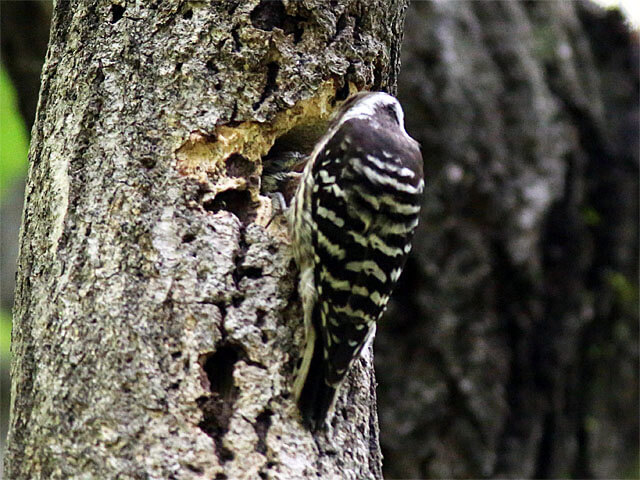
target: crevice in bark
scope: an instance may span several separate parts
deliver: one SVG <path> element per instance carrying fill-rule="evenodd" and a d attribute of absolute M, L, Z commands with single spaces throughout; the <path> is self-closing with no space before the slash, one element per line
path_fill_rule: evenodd
<path fill-rule="evenodd" d="M 209 384 L 210 395 L 201 397 L 196 401 L 204 416 L 198 426 L 215 441 L 216 452 L 222 463 L 233 459 L 235 454 L 223 445 L 224 437 L 228 430 L 230 419 L 234 410 L 234 406 L 239 394 L 238 388 L 234 385 L 233 374 L 236 363 L 242 358 L 246 357 L 246 353 L 242 347 L 228 343 L 221 343 L 213 354 L 204 354 L 200 356 L 199 362 L 205 373 Z"/>
<path fill-rule="evenodd" d="M 226 5 L 227 3 L 227 11 L 230 16 L 232 16 L 235 12 L 241 2 L 238 0 L 227 0 Z"/>
<path fill-rule="evenodd" d="M 272 422 L 271 418 L 274 412 L 267 408 L 260 413 L 256 418 L 254 425 L 254 428 L 258 437 L 258 439 L 256 447 L 256 451 L 266 456 L 267 454 L 267 447 L 266 440 L 268 432 Z"/>
<path fill-rule="evenodd" d="M 199 360 L 205 372 L 210 383 L 210 391 L 215 394 L 219 395 L 223 398 L 231 398 L 234 389 L 233 382 L 233 372 L 235 364 L 244 353 L 240 347 L 233 345 L 222 345 L 212 354 L 202 356 Z"/>
<path fill-rule="evenodd" d="M 353 39 L 357 42 L 361 42 L 361 33 L 364 23 L 365 19 L 365 15 L 361 7 L 360 11 L 353 15 L 354 20 L 353 35 Z"/>
<path fill-rule="evenodd" d="M 219 71 L 218 67 L 216 66 L 215 61 L 214 59 L 209 59 L 205 64 L 205 65 L 207 69 L 208 70 L 214 74 L 217 74 Z"/>
<path fill-rule="evenodd" d="M 231 31 L 231 35 L 233 39 L 234 43 L 233 51 L 235 52 L 239 52 L 241 50 L 242 46 L 242 42 L 241 42 L 238 30 L 239 30 L 239 27 L 234 27 Z M 232 120 L 234 117 L 234 115 L 232 115 Z"/>
<path fill-rule="evenodd" d="M 156 159 L 150 156 L 145 156 L 140 159 L 141 164 L 147 169 L 151 170 L 152 169 L 156 166 Z"/>
<path fill-rule="evenodd" d="M 271 31 L 275 28 L 279 28 L 287 34 L 293 34 L 294 38 L 294 43 L 298 43 L 301 40 L 304 30 L 302 23 L 306 18 L 299 16 L 294 16 L 287 14 L 285 7 L 281 0 L 261 0 L 251 13 L 250 17 L 253 27 L 267 31 Z"/>
<path fill-rule="evenodd" d="M 204 209 L 210 212 L 215 213 L 223 210 L 228 211 L 236 215 L 241 222 L 246 223 L 252 221 L 255 217 L 255 210 L 257 206 L 252 200 L 250 192 L 246 190 L 237 190 L 231 189 L 219 193 L 212 199 L 206 200 L 203 204 Z"/>
<path fill-rule="evenodd" d="M 336 24 L 336 32 L 333 38 L 331 39 L 333 40 L 349 25 L 348 20 L 349 16 L 345 13 L 342 13 L 339 18 Z"/>
<path fill-rule="evenodd" d="M 278 90 L 277 78 L 280 67 L 277 62 L 269 62 L 267 66 L 266 80 L 264 88 L 258 102 L 254 103 L 252 107 L 254 111 L 258 109 L 266 99 L 274 92 Z"/>
<path fill-rule="evenodd" d="M 189 243 L 193 242 L 196 238 L 196 235 L 192 233 L 186 233 L 182 238 L 182 243 Z"/>
<path fill-rule="evenodd" d="M 126 10 L 126 7 L 116 4 L 112 4 L 111 9 L 111 23 L 114 24 L 121 20 Z"/>
<path fill-rule="evenodd" d="M 384 63 L 380 58 L 375 61 L 373 72 L 374 72 L 374 80 L 372 90 L 377 91 L 382 90 L 385 76 L 385 67 Z"/>
<path fill-rule="evenodd" d="M 351 88 L 350 84 L 347 79 L 346 76 L 343 80 L 342 85 L 341 87 L 337 89 L 336 94 L 334 98 L 333 104 L 335 105 L 335 102 L 340 101 L 346 100 L 346 99 L 349 95 Z"/>
<path fill-rule="evenodd" d="M 256 319 L 256 326 L 260 328 L 264 325 L 264 323 L 265 317 L 267 312 L 261 309 L 257 309 L 256 314 L 257 318 Z M 267 341 L 263 341 L 264 344 Z"/>
<path fill-rule="evenodd" d="M 238 244 L 238 249 L 236 252 L 234 260 L 235 268 L 232 274 L 233 280 L 237 288 L 243 276 L 243 268 L 242 266 L 247 252 L 249 247 L 246 240 L 245 235 L 245 226 L 243 225 L 240 230 L 240 236 Z M 236 301 L 235 297 L 233 301 Z M 240 295 L 242 295 L 239 291 Z"/>
<path fill-rule="evenodd" d="M 274 26 L 281 29 L 287 16 L 284 4 L 279 0 L 261 0 L 251 13 L 250 16 L 253 26 L 262 30 L 269 31 L 273 30 Z"/>

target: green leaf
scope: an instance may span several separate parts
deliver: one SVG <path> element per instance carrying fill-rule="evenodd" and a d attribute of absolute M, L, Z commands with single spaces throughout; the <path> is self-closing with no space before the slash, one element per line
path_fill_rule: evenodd
<path fill-rule="evenodd" d="M 3 309 L 0 312 L 0 361 L 9 357 L 10 353 L 11 332 L 12 324 L 12 317 L 10 313 Z"/>
<path fill-rule="evenodd" d="M 6 71 L 0 65 L 0 202 L 11 184 L 18 178 L 26 174 L 28 149 L 28 139 L 24 122 L 18 110 L 15 91 Z"/>

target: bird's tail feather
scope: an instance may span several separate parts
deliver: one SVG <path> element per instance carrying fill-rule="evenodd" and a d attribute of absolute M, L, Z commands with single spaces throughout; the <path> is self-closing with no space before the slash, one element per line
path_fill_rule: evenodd
<path fill-rule="evenodd" d="M 329 385 L 325 382 L 325 377 L 323 355 L 323 348 L 321 337 L 318 334 L 314 340 L 314 345 L 313 352 L 306 377 L 298 399 L 298 403 L 304 424 L 312 431 L 317 431 L 323 427 L 328 414 L 333 404 L 336 392 L 336 388 Z"/>

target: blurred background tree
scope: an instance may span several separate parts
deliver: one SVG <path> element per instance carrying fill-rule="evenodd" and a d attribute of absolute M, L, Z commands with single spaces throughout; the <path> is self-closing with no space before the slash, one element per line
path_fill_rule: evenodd
<path fill-rule="evenodd" d="M 17 254 L 17 236 L 15 228 L 19 223 L 22 201 L 22 193 L 26 171 L 28 142 L 23 120 L 18 112 L 14 89 L 4 68 L 0 68 L 0 155 L 1 159 L 0 166 L 0 258 L 2 287 L 0 293 L 0 390 L 3 394 L 0 406 L 0 448 L 2 448 L 6 434 L 8 411 L 9 373 L 8 369 L 11 328 L 11 308 L 13 296 L 12 277 L 15 271 L 15 261 Z"/>
<path fill-rule="evenodd" d="M 618 10 L 604 10 L 589 2 L 470 2 L 415 2 L 407 18 L 398 95 L 405 109 L 407 129 L 422 145 L 427 184 L 422 216 L 413 250 L 386 319 L 378 328 L 376 352 L 381 437 L 387 478 L 474 478 L 478 476 L 516 478 L 618 478 L 638 474 L 638 39 Z"/>

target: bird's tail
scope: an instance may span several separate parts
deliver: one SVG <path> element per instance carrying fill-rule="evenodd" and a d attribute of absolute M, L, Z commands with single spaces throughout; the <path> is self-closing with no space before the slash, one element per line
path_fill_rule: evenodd
<path fill-rule="evenodd" d="M 308 367 L 306 377 L 297 397 L 299 407 L 304 424 L 312 431 L 320 430 L 323 427 L 329 411 L 333 404 L 336 392 L 336 388 L 329 385 L 325 382 L 325 373 L 323 355 L 323 347 L 320 335 L 314 335 L 315 339 L 308 339 L 312 342 L 313 348 L 313 353 L 308 351 L 310 346 L 307 346 L 307 354 L 311 355 L 310 363 L 307 359 Z M 301 368 L 300 374 L 305 373 Z"/>

